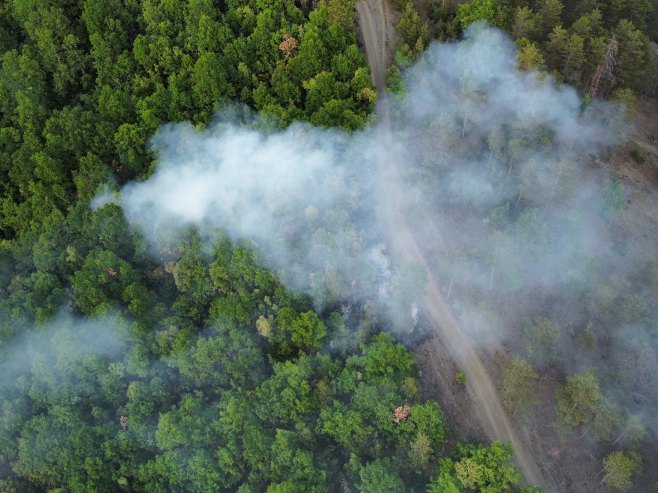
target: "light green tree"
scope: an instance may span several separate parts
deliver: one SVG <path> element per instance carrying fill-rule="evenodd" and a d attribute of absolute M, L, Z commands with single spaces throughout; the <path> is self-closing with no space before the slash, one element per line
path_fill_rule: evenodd
<path fill-rule="evenodd" d="M 616 492 L 626 492 L 632 486 L 632 476 L 642 470 L 642 461 L 638 454 L 632 453 L 625 453 L 621 451 L 617 451 L 611 453 L 603 459 L 603 471 L 606 473 L 601 482 L 605 484 L 609 491 Z"/>
<path fill-rule="evenodd" d="M 588 423 L 594 416 L 603 398 L 600 389 L 597 377 L 591 372 L 587 372 L 568 376 L 565 384 L 557 389 L 557 410 L 558 416 L 562 422 L 571 427 L 576 427 L 582 424 Z"/>
<path fill-rule="evenodd" d="M 542 69 L 545 62 L 542 52 L 537 44 L 525 38 L 521 38 L 516 41 L 517 48 L 519 49 L 517 56 L 518 68 L 522 70 Z"/>
<path fill-rule="evenodd" d="M 522 415 L 526 413 L 532 405 L 536 403 L 538 399 L 534 388 L 534 384 L 538 378 L 537 374 L 528 362 L 519 358 L 515 358 L 507 361 L 502 368 L 502 378 L 500 389 L 502 401 L 507 411 L 514 415 Z"/>
<path fill-rule="evenodd" d="M 478 21 L 486 21 L 490 23 L 495 24 L 500 8 L 497 0 L 472 0 L 468 2 L 460 4 L 457 9 L 457 17 L 463 29 L 472 23 Z"/>

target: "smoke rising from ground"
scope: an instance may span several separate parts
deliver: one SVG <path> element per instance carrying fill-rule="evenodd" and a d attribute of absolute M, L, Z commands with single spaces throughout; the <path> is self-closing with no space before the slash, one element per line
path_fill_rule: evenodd
<path fill-rule="evenodd" d="M 657 246 L 654 229 L 636 226 L 649 234 L 640 241 L 619 234 L 616 221 L 626 199 L 608 175 L 592 163 L 623 138 L 623 109 L 612 103 L 594 102 L 586 106 L 575 91 L 535 72 L 518 72 L 514 44 L 500 31 L 476 26 L 458 43 L 431 46 L 423 58 L 406 72 L 404 94 L 389 97 L 381 119 L 370 128 L 352 134 L 297 124 L 280 131 L 265 131 L 257 117 L 247 123 L 221 117 L 204 131 L 187 124 L 167 125 L 151 140 L 158 157 L 156 172 L 145 182 L 128 184 L 114 197 L 98 197 L 96 207 L 112 199 L 121 205 L 129 222 L 143 233 L 155 253 L 168 248 L 187 228 L 195 228 L 210 246 L 221 230 L 237 241 L 253 241 L 269 268 L 275 269 L 289 288 L 310 293 L 319 305 L 330 302 L 374 302 L 389 313 L 396 330 L 424 329 L 423 288 L 429 275 L 435 279 L 461 325 L 482 348 L 504 342 L 539 368 L 546 364 L 534 356 L 523 329 L 544 316 L 556 326 L 554 353 L 567 374 L 597 367 L 605 395 L 626 422 L 638 416 L 655 431 L 658 365 L 652 328 L 656 314 L 632 285 L 648 284 Z M 46 394 L 48 402 L 86 400 L 97 388 L 85 380 L 90 363 L 107 366 L 118 377 L 125 370 L 117 361 L 128 346 L 129 323 L 116 317 L 82 322 L 65 316 L 12 342 L 0 366 L 5 381 L 29 368 L 40 387 L 31 394 Z M 428 265 L 408 263 L 397 253 L 407 248 L 399 220 L 406 222 Z M 599 327 L 615 328 L 598 347 L 591 338 L 602 340 Z M 400 215 L 381 214 L 391 203 L 401 204 Z M 60 381 L 69 373 L 77 373 L 80 383 Z M 615 380 L 617 373 L 635 376 L 635 380 Z M 0 396 L 16 390 L 0 386 Z"/>
<path fill-rule="evenodd" d="M 161 159 L 158 170 L 150 181 L 129 185 L 122 190 L 120 202 L 128 219 L 138 225 L 157 247 L 171 240 L 171 235 L 190 225 L 198 226 L 204 234 L 220 229 L 229 233 L 233 240 L 251 239 L 263 248 L 271 268 L 293 270 L 287 272 L 292 288 L 310 289 L 314 274 L 321 275 L 329 264 L 338 269 L 343 277 L 350 277 L 348 264 L 368 265 L 380 269 L 386 267 L 383 258 L 379 264 L 376 245 L 364 245 L 363 230 L 348 214 L 364 203 L 363 192 L 354 164 L 363 159 L 350 136 L 339 132 L 295 125 L 283 132 L 267 135 L 253 129 L 221 123 L 202 133 L 187 125 L 168 126 L 152 141 Z M 366 137 L 362 134 L 360 147 L 366 145 Z"/>
<path fill-rule="evenodd" d="M 164 246 L 181 229 L 194 225 L 207 237 L 220 228 L 234 239 L 254 240 L 263 250 L 268 266 L 277 270 L 291 287 L 312 292 L 321 302 L 329 290 L 335 297 L 390 298 L 401 266 L 391 266 L 390 247 L 395 241 L 396 225 L 377 222 L 377 212 L 388 199 L 377 184 L 382 171 L 380 149 L 400 168 L 406 215 L 421 236 L 437 227 L 450 254 L 477 240 L 493 257 L 480 262 L 451 260 L 451 278 L 488 288 L 492 283 L 491 266 L 502 272 L 525 268 L 528 255 L 533 256 L 538 276 L 525 276 L 521 282 L 545 287 L 581 273 L 571 265 L 574 253 L 606 246 L 606 231 L 596 216 L 601 198 L 595 187 L 581 179 L 580 157 L 617 141 L 619 107 L 597 104 L 585 109 L 576 91 L 538 74 L 518 72 L 513 43 L 499 31 L 481 26 L 471 29 L 463 42 L 431 46 L 421 61 L 408 71 L 405 94 L 391 102 L 394 127 L 384 121 L 354 135 L 297 124 L 281 132 L 262 132 L 252 126 L 222 121 L 201 132 L 188 124 L 166 125 L 151 142 L 158 155 L 158 168 L 149 180 L 124 186 L 119 201 L 129 221 L 139 227 L 156 248 Z M 496 236 L 486 222 L 496 207 L 522 202 L 524 196 L 536 203 L 515 231 Z M 566 232 L 545 248 L 541 228 Z M 527 251 L 530 235 L 535 235 L 540 251 Z M 561 210 L 546 216 L 542 208 Z"/>
<path fill-rule="evenodd" d="M 529 342 L 518 337 L 522 329 L 541 317 L 552 318 L 557 328 L 554 350 L 567 372 L 583 371 L 599 359 L 580 351 L 580 343 L 599 320 L 597 291 L 609 283 L 605 276 L 629 277 L 652 252 L 628 238 L 614 237 L 614 220 L 625 199 L 610 176 L 592 163 L 624 138 L 624 108 L 614 103 L 597 101 L 586 104 L 573 88 L 561 85 L 545 74 L 517 71 L 515 46 L 506 35 L 490 27 L 474 26 L 459 43 L 431 45 L 420 61 L 406 71 L 403 95 L 389 96 L 382 118 L 370 128 L 352 134 L 297 124 L 280 131 L 262 131 L 258 119 L 247 124 L 221 119 L 203 131 L 186 124 L 166 125 L 151 142 L 158 156 L 157 170 L 147 181 L 124 186 L 118 199 L 129 221 L 141 230 L 156 250 L 167 246 L 179 232 L 193 226 L 209 241 L 221 230 L 235 240 L 254 241 L 268 267 L 276 270 L 289 287 L 312 294 L 319 305 L 336 300 L 371 300 L 386 308 L 398 330 L 416 326 L 427 273 L 424 267 L 400 261 L 399 224 L 379 212 L 392 202 L 386 180 L 395 180 L 396 203 L 402 200 L 402 213 L 455 315 L 474 341 L 486 347 L 511 337 L 514 348 L 532 360 Z M 633 328 L 645 338 L 645 326 L 630 317 L 604 323 Z M 613 353 L 611 374 L 628 364 L 611 343 L 606 350 Z M 643 381 L 642 392 L 649 392 L 653 379 Z M 627 294 L 608 294 L 606 300 Z"/>

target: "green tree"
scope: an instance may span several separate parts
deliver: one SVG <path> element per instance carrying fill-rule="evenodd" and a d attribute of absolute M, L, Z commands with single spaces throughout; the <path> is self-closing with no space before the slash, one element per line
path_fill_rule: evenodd
<path fill-rule="evenodd" d="M 432 446 L 429 438 L 424 432 L 418 432 L 409 449 L 409 458 L 414 469 L 421 473 L 428 465 L 432 455 Z"/>
<path fill-rule="evenodd" d="M 486 21 L 490 23 L 495 24 L 498 14 L 499 16 L 500 6 L 496 0 L 472 0 L 468 2 L 460 4 L 457 9 L 457 18 L 463 29 L 465 29 L 472 23 L 478 21 Z"/>
<path fill-rule="evenodd" d="M 355 22 L 355 13 L 354 0 L 326 0 L 327 8 L 330 22 L 334 24 L 338 24 L 346 29 L 353 29 Z"/>
<path fill-rule="evenodd" d="M 534 69 L 541 70 L 544 66 L 544 57 L 539 47 L 534 43 L 524 38 L 517 40 L 516 44 L 519 50 L 517 56 L 518 64 L 518 68 L 522 70 L 530 70 Z"/>
<path fill-rule="evenodd" d="M 507 411 L 514 415 L 522 415 L 526 413 L 532 405 L 538 401 L 534 386 L 538 376 L 529 363 L 522 359 L 516 358 L 506 361 L 502 368 L 502 379 L 500 389 L 502 401 Z"/>
<path fill-rule="evenodd" d="M 653 77 L 655 73 L 655 56 L 650 52 L 647 39 L 636 27 L 632 22 L 626 19 L 622 19 L 614 30 L 619 46 L 615 69 L 615 75 L 619 86 L 626 87 L 642 92 L 655 89 L 655 80 L 647 81 L 647 76 Z"/>
<path fill-rule="evenodd" d="M 569 426 L 574 427 L 587 423 L 593 418 L 603 398 L 599 386 L 598 380 L 592 372 L 588 372 L 569 376 L 565 384 L 557 389 L 557 412 L 560 419 Z"/>
<path fill-rule="evenodd" d="M 410 0 L 405 6 L 400 19 L 396 27 L 403 41 L 402 54 L 411 60 L 415 59 L 422 54 L 429 41 L 429 27 L 426 22 L 422 21 L 412 2 Z"/>
<path fill-rule="evenodd" d="M 317 316 L 314 312 L 310 311 L 298 314 L 291 307 L 286 307 L 279 310 L 274 329 L 272 335 L 269 339 L 271 343 L 275 345 L 276 351 L 281 358 L 286 358 L 298 353 L 305 354 L 309 354 L 319 349 L 326 335 L 326 326 Z"/>
<path fill-rule="evenodd" d="M 541 18 L 541 14 L 533 12 L 528 6 L 520 6 L 515 10 L 511 33 L 516 39 L 522 38 L 535 39 L 539 32 L 542 20 Z"/>
<path fill-rule="evenodd" d="M 106 311 L 111 305 L 120 301 L 124 290 L 131 284 L 137 280 L 137 274 L 129 263 L 119 257 L 113 252 L 106 250 L 94 250 L 87 256 L 81 270 L 77 271 L 72 278 L 75 304 L 86 314 L 96 314 Z"/>
<path fill-rule="evenodd" d="M 192 388 L 203 389 L 208 395 L 217 394 L 232 388 L 253 389 L 264 379 L 264 360 L 261 348 L 250 332 L 232 327 L 225 323 L 219 322 L 215 328 L 215 333 L 213 337 L 199 337 L 191 350 L 179 356 L 177 363 L 186 384 Z"/>
<path fill-rule="evenodd" d="M 440 471 L 438 477 L 434 480 L 428 485 L 428 493 L 460 493 L 460 489 L 458 485 L 458 480 L 452 475 L 448 473 L 444 471 Z"/>
<path fill-rule="evenodd" d="M 645 425 L 641 417 L 637 415 L 629 415 L 622 424 L 621 430 L 613 442 L 613 446 L 619 443 L 631 447 L 636 447 L 641 440 L 646 436 L 647 432 Z"/>
<path fill-rule="evenodd" d="M 570 33 L 559 25 L 550 32 L 546 46 L 547 54 L 547 58 L 550 67 L 559 71 L 565 81 L 575 85 L 579 84 L 582 74 L 582 70 L 585 60 L 585 48 L 584 39 L 579 35 L 574 33 Z"/>
<path fill-rule="evenodd" d="M 277 492 L 310 491 L 320 492 L 326 490 L 324 486 L 326 482 L 325 472 L 317 468 L 313 462 L 313 456 L 311 452 L 300 447 L 297 442 L 301 441 L 297 434 L 289 431 L 278 429 L 272 446 L 271 455 L 270 477 L 274 484 L 270 484 L 267 491 Z"/>
<path fill-rule="evenodd" d="M 560 25 L 562 11 L 564 7 L 561 0 L 545 0 L 540 2 L 539 15 L 539 19 L 541 19 L 541 25 L 544 36 L 552 31 L 556 26 Z"/>
<path fill-rule="evenodd" d="M 305 415 L 317 409 L 319 402 L 309 382 L 312 374 L 311 360 L 307 357 L 301 357 L 296 362 L 290 361 L 273 364 L 274 375 L 264 382 L 257 390 L 257 394 L 263 406 L 255 410 L 262 419 L 269 419 L 282 424 L 292 425 L 303 420 Z"/>
<path fill-rule="evenodd" d="M 617 451 L 609 454 L 603 460 L 603 468 L 605 475 L 602 481 L 610 491 L 617 492 L 626 492 L 632 485 L 632 476 L 637 473 L 642 469 L 642 460 L 636 453 L 625 453 L 621 451 Z"/>
<path fill-rule="evenodd" d="M 360 368 L 364 371 L 366 378 L 371 379 L 387 376 L 391 377 L 402 378 L 415 375 L 413 367 L 415 362 L 413 355 L 406 350 L 401 344 L 395 344 L 389 334 L 381 333 L 374 337 L 371 343 L 365 347 L 362 355 L 350 357 L 347 362 L 348 367 L 354 366 Z"/>
<path fill-rule="evenodd" d="M 504 445 L 495 441 L 490 447 L 479 445 L 458 445 L 455 452 L 453 459 L 441 459 L 439 466 L 439 476 L 437 481 L 432 483 L 429 491 L 440 491 L 439 484 L 443 485 L 447 491 L 455 491 L 455 486 L 459 485 L 463 489 L 477 491 L 497 493 L 510 492 L 512 486 L 520 481 L 522 476 L 512 462 L 512 449 L 510 444 Z"/>
<path fill-rule="evenodd" d="M 361 482 L 358 486 L 358 490 L 364 493 L 402 493 L 405 489 L 404 484 L 402 480 L 395 470 L 390 460 L 386 459 L 378 459 L 363 466 L 359 472 Z"/>
<path fill-rule="evenodd" d="M 79 159 L 79 167 L 74 173 L 73 179 L 77 193 L 78 199 L 82 201 L 88 201 L 93 198 L 102 186 L 107 183 L 109 176 L 109 171 L 105 163 L 95 154 L 90 152 Z"/>

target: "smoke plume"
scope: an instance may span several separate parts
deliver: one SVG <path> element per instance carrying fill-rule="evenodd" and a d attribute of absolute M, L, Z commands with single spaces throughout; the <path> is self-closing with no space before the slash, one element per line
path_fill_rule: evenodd
<path fill-rule="evenodd" d="M 613 177 L 599 165 L 612 147 L 622 141 L 626 130 L 623 106 L 610 102 L 584 101 L 573 88 L 561 84 L 545 73 L 518 71 L 514 44 L 505 34 L 487 26 L 473 26 L 459 43 L 431 45 L 419 61 L 405 71 L 403 92 L 380 101 L 378 122 L 359 132 L 349 133 L 297 123 L 284 130 L 266 130 L 257 117 L 246 123 L 220 117 L 203 131 L 188 124 L 166 125 L 151 141 L 158 158 L 157 169 L 147 181 L 125 185 L 117 198 L 129 221 L 142 231 L 155 250 L 164 248 L 182 231 L 193 227 L 210 242 L 219 230 L 236 240 L 251 241 L 262 253 L 263 260 L 290 288 L 311 294 L 319 306 L 332 301 L 367 300 L 387 311 L 396 329 L 406 331 L 417 325 L 427 275 L 433 276 L 461 324 L 477 343 L 487 346 L 507 341 L 513 350 L 532 359 L 531 342 L 519 337 L 525 327 L 545 316 L 558 328 L 553 350 L 567 372 L 582 371 L 602 361 L 582 348 L 595 323 L 620 327 L 607 348 L 608 375 L 628 369 L 628 358 L 615 350 L 647 339 L 649 314 L 637 321 L 632 316 L 603 321 L 596 305 L 611 277 L 624 284 L 656 253 L 656 237 L 637 242 L 644 220 L 635 217 L 636 229 L 622 238 L 616 233 L 625 199 Z M 643 398 L 639 414 L 653 414 L 655 377 L 647 376 L 641 384 Z M 426 265 L 409 262 L 398 253 L 412 247 L 421 249 Z M 611 376 L 607 394 L 628 402 L 631 389 L 620 394 Z M 641 363 L 655 369 L 655 349 L 649 345 Z M 414 245 L 406 245 L 400 221 L 413 231 Z M 628 330 L 639 336 L 615 344 Z M 606 300 L 632 296 L 618 290 Z M 392 203 L 396 214 L 382 214 Z"/>
<path fill-rule="evenodd" d="M 599 212 L 603 207 L 602 186 L 587 175 L 582 158 L 616 142 L 620 135 L 619 107 L 598 102 L 585 107 L 575 90 L 538 73 L 517 71 L 514 44 L 498 30 L 481 26 L 472 28 L 461 43 L 432 45 L 420 61 L 407 71 L 404 94 L 381 103 L 389 106 L 393 124 L 384 118 L 369 128 L 352 134 L 297 124 L 276 133 L 259 130 L 258 120 L 242 124 L 221 119 L 203 131 L 186 124 L 166 125 L 151 141 L 159 159 L 155 173 L 145 182 L 128 184 L 121 191 L 119 201 L 129 221 L 138 227 L 156 248 L 162 248 L 181 230 L 193 226 L 209 239 L 220 229 L 236 240 L 251 240 L 263 251 L 266 264 L 277 271 L 291 288 L 311 292 L 317 300 L 354 298 L 387 300 L 419 281 L 413 266 L 397 265 L 390 252 L 395 246 L 398 226 L 379 213 L 390 200 L 391 191 L 380 184 L 393 176 L 381 164 L 382 159 L 395 163 L 396 192 L 402 197 L 403 213 L 442 272 L 442 283 L 487 290 L 504 282 L 547 290 L 582 275 L 581 253 L 609 248 L 606 226 Z M 523 213 L 513 226 L 508 226 L 517 209 Z M 405 295 L 407 307 L 411 312 L 414 295 Z"/>

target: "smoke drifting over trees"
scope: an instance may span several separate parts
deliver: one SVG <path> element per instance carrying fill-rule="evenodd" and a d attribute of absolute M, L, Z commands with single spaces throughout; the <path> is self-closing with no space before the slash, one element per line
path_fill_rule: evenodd
<path fill-rule="evenodd" d="M 436 279 L 462 326 L 481 347 L 503 342 L 518 358 L 506 370 L 508 410 L 521 416 L 533 413 L 536 371 L 558 363 L 566 377 L 554 400 L 564 434 L 575 426 L 586 440 L 632 450 L 605 461 L 606 481 L 626 485 L 639 466 L 632 451 L 655 437 L 658 393 L 654 303 L 656 226 L 639 217 L 631 227 L 619 228 L 626 201 L 621 184 L 595 165 L 625 134 L 624 108 L 611 102 L 584 102 L 575 91 L 544 74 L 518 71 L 515 45 L 499 30 L 475 25 L 460 42 L 432 46 L 406 74 L 402 89 L 383 101 L 385 119 L 353 134 L 296 123 L 284 130 L 273 130 L 267 118 L 221 115 L 205 131 L 186 124 L 166 124 L 151 141 L 158 162 L 151 177 L 94 199 L 95 209 L 61 221 L 61 259 L 71 280 L 69 309 L 94 316 L 121 299 L 129 316 L 80 323 L 64 317 L 3 348 L 20 356 L 3 360 L 2 375 L 23 375 L 3 383 L 1 466 L 11 463 L 18 489 L 27 480 L 50 487 L 72 485 L 84 492 L 98 484 L 144 491 L 213 491 L 270 485 L 319 491 L 349 483 L 377 491 L 381 484 L 425 486 L 430 475 L 437 490 L 486 486 L 490 475 L 506 487 L 520 479 L 508 462 L 512 452 L 505 445 L 459 447 L 451 459 L 439 457 L 444 443 L 443 415 L 437 404 L 422 400 L 412 355 L 385 333 L 364 341 L 370 316 L 385 311 L 390 329 L 414 337 L 431 328 L 419 308 L 428 276 Z M 391 202 L 382 181 L 399 180 L 395 190 L 402 196 L 401 215 L 414 233 L 428 265 L 401 263 L 393 252 L 406 247 L 396 225 L 379 212 Z M 24 298 L 49 314 L 64 294 L 42 301 L 36 288 Z M 48 267 L 55 262 L 38 248 L 54 240 L 44 234 L 34 251 L 35 259 Z M 53 274 L 40 274 L 29 281 L 46 293 Z M 382 156 L 398 165 L 396 174 L 383 173 Z M 64 459 L 49 454 L 59 446 L 65 450 Z M 410 409 L 397 423 L 395 409 Z M 86 457 L 85 470 L 66 466 L 82 461 Z M 12 297 L 19 299 L 23 291 L 12 285 Z M 88 229 L 71 226 L 74 219 Z"/>
<path fill-rule="evenodd" d="M 377 222 L 377 212 L 389 198 L 379 193 L 379 149 L 385 147 L 401 167 L 406 214 L 420 235 L 437 244 L 426 247 L 436 258 L 443 282 L 486 291 L 520 287 L 548 292 L 576 281 L 587 281 L 590 273 L 584 259 L 608 253 L 612 245 L 610 238 L 606 181 L 586 168 L 591 155 L 620 140 L 624 128 L 620 107 L 599 101 L 586 106 L 572 88 L 555 84 L 550 77 L 516 70 L 516 49 L 503 33 L 483 27 L 472 28 L 463 42 L 431 46 L 421 61 L 408 71 L 404 92 L 385 101 L 394 117 L 393 126 L 381 122 L 366 130 L 350 134 L 298 124 L 278 133 L 259 129 L 261 121 L 242 123 L 220 121 L 203 132 L 187 124 L 165 126 L 151 142 L 159 160 L 156 171 L 147 181 L 124 186 L 118 200 L 128 217 L 159 250 L 185 227 L 196 226 L 206 238 L 218 230 L 227 231 L 232 238 L 252 240 L 263 250 L 265 263 L 280 272 L 291 287 L 314 293 L 322 304 L 326 296 L 389 299 L 397 281 L 404 282 L 404 266 L 393 266 L 387 254 L 396 239 L 396 225 Z M 422 276 L 406 275 L 422 284 Z"/>
<path fill-rule="evenodd" d="M 463 328 L 482 346 L 503 342 L 538 368 L 558 362 L 567 374 L 585 373 L 596 367 L 593 377 L 604 393 L 590 405 L 601 428 L 614 428 L 637 414 L 653 428 L 658 387 L 649 368 L 658 369 L 649 313 L 652 309 L 644 291 L 652 286 L 656 237 L 638 238 L 652 226 L 639 217 L 634 230 L 622 238 L 617 229 L 626 200 L 618 182 L 594 164 L 625 136 L 624 107 L 612 102 L 583 101 L 574 90 L 541 73 L 518 71 L 515 46 L 501 31 L 476 25 L 457 43 L 431 45 L 418 62 L 407 70 L 402 90 L 382 101 L 391 117 L 353 134 L 296 124 L 283 131 L 270 131 L 261 119 L 237 122 L 220 116 L 216 124 L 201 132 L 187 124 L 165 126 L 151 142 L 159 160 L 156 172 L 146 181 L 125 186 L 117 199 L 129 221 L 140 229 L 155 249 L 163 249 L 178 232 L 193 226 L 210 242 L 218 230 L 228 233 L 232 239 L 254 241 L 266 266 L 275 270 L 289 287 L 312 295 L 318 307 L 345 300 L 373 302 L 387 310 L 394 330 L 407 333 L 419 324 L 417 310 L 428 274 L 422 265 L 399 265 L 391 253 L 400 241 L 396 224 L 384 222 L 378 212 L 391 199 L 382 193 L 381 148 L 398 166 L 404 216 L 420 242 L 420 246 Z M 644 379 L 631 384 L 620 375 L 636 373 L 639 364 Z M 608 435 L 585 430 L 592 441 L 605 440 Z M 644 272 L 649 274 L 644 282 L 634 282 Z"/>

